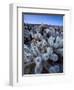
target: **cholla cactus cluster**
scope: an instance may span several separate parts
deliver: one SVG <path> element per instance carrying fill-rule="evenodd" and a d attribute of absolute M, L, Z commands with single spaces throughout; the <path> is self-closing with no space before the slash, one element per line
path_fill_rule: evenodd
<path fill-rule="evenodd" d="M 39 74 L 44 73 L 62 73 L 63 71 L 63 30 L 62 26 L 54 26 L 44 25 L 40 24 L 42 25 L 30 24 L 24 24 L 24 74 L 37 74 L 41 73 Z"/>

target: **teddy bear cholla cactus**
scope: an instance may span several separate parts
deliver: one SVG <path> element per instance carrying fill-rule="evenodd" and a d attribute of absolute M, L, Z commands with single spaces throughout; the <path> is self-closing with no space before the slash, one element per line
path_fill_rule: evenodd
<path fill-rule="evenodd" d="M 58 65 L 53 65 L 55 66 L 50 66 L 49 71 L 51 73 L 56 73 L 57 72 L 58 73 L 60 69 L 60 66 Z"/>
<path fill-rule="evenodd" d="M 58 54 L 62 56 L 63 56 L 63 38 L 58 34 L 61 34 L 57 31 L 54 31 L 56 30 L 52 27 L 48 28 L 45 28 L 42 32 L 41 26 L 38 27 L 37 25 L 35 28 L 37 31 L 34 33 L 33 30 L 29 31 L 29 37 L 31 34 L 32 39 L 33 38 L 30 42 L 30 47 L 28 47 L 25 43 L 24 46 L 24 61 L 29 62 L 31 62 L 31 59 L 35 64 L 34 73 L 41 73 L 43 69 L 43 65 L 45 65 L 41 63 L 44 62 L 51 61 L 55 62 L 59 60 Z M 52 66 L 48 68 L 48 72 L 51 72 L 49 73 L 54 72 L 59 72 L 53 68 L 59 68 L 59 66 L 53 66 L 55 67 Z M 54 50 L 54 49 L 56 49 L 55 53 Z M 40 30 L 37 30 L 38 28 Z M 43 25 L 42 26 L 44 29 Z"/>

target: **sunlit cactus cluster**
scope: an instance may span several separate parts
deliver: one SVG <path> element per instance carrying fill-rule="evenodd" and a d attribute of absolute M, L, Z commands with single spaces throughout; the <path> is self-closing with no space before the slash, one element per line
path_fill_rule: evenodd
<path fill-rule="evenodd" d="M 44 24 L 24 24 L 24 74 L 35 74 L 50 73 L 62 73 L 63 71 L 63 27 L 61 26 L 46 25 Z"/>

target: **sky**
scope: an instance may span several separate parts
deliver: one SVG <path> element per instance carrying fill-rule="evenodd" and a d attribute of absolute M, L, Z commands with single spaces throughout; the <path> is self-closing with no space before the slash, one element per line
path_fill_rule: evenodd
<path fill-rule="evenodd" d="M 39 14 L 24 14 L 24 23 L 33 24 L 42 24 L 55 25 L 63 26 L 63 15 L 57 15 L 45 14 L 47 15 L 41 14 L 43 15 Z"/>

